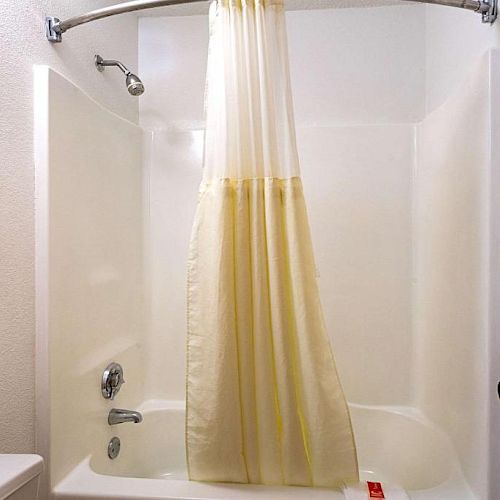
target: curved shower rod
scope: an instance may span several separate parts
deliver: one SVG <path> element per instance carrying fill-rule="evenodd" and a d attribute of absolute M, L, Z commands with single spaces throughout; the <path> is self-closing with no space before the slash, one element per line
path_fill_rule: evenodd
<path fill-rule="evenodd" d="M 49 41 L 55 43 L 62 41 L 62 34 L 70 29 L 80 25 L 107 17 L 128 12 L 166 6 L 197 2 L 203 0 L 133 0 L 88 12 L 62 21 L 56 17 L 48 16 L 45 19 L 46 36 Z M 455 7 L 473 11 L 477 13 L 481 14 L 483 23 L 493 23 L 497 17 L 498 0 L 403 0 L 409 1 Z"/>

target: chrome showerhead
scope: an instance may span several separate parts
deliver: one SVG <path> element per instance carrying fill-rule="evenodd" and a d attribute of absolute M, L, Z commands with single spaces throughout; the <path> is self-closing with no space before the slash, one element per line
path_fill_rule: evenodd
<path fill-rule="evenodd" d="M 145 89 L 144 85 L 138 76 L 132 73 L 128 73 L 126 76 L 126 81 L 127 89 L 130 94 L 134 96 L 139 96 L 143 94 Z"/>
<path fill-rule="evenodd" d="M 105 60 L 99 55 L 95 55 L 95 65 L 98 71 L 102 72 L 108 66 L 116 66 L 125 74 L 126 78 L 126 84 L 128 92 L 133 96 L 139 96 L 143 94 L 145 89 L 143 84 L 140 78 L 136 75 L 130 72 L 126 66 L 119 61 L 113 60 Z"/>

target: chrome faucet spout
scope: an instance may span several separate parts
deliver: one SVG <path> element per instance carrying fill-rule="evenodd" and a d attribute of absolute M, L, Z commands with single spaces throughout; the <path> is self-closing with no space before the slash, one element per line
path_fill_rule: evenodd
<path fill-rule="evenodd" d="M 143 418 L 141 413 L 136 411 L 124 409 L 118 409 L 114 408 L 110 410 L 108 417 L 108 425 L 114 425 L 126 422 L 138 423 L 142 422 Z"/>

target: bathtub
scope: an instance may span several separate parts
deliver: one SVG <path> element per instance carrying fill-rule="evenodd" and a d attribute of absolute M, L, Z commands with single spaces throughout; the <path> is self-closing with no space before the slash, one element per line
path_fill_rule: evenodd
<path fill-rule="evenodd" d="M 121 450 L 118 459 L 110 460 L 107 456 L 107 443 L 103 443 L 96 452 L 79 463 L 53 490 L 53 498 L 65 500 L 80 499 L 104 500 L 111 499 L 246 499 L 277 500 L 284 499 L 339 500 L 343 498 L 342 492 L 320 488 L 286 487 L 191 482 L 187 480 L 184 440 L 184 403 L 180 401 L 149 400 L 139 408 L 145 418 L 141 424 L 121 424 L 110 431 L 121 439 Z M 362 479 L 380 481 L 400 485 L 408 491 L 411 499 L 446 500 L 471 500 L 475 498 L 464 479 L 454 450 L 447 436 L 414 409 L 406 407 L 376 407 L 350 404 L 357 445 Z"/>

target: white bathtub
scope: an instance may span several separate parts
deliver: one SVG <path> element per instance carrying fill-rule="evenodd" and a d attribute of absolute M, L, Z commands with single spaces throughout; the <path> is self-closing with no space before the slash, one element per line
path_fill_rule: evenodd
<path fill-rule="evenodd" d="M 286 498 L 322 500 L 343 499 L 341 492 L 317 488 L 279 487 L 191 482 L 187 480 L 184 445 L 184 402 L 152 400 L 144 403 L 140 409 L 145 417 L 141 424 L 122 424 L 113 429 L 114 434 L 120 437 L 122 445 L 119 457 L 111 461 L 107 456 L 107 443 L 103 442 L 98 451 L 84 460 L 54 488 L 53 497 L 59 499 L 91 499 L 95 500 L 116 499 L 246 499 L 278 500 Z M 357 444 L 362 478 L 402 485 L 409 491 L 411 499 L 470 500 L 474 498 L 463 478 L 454 450 L 446 436 L 413 409 L 404 407 L 374 407 L 351 405 L 351 409 Z"/>

